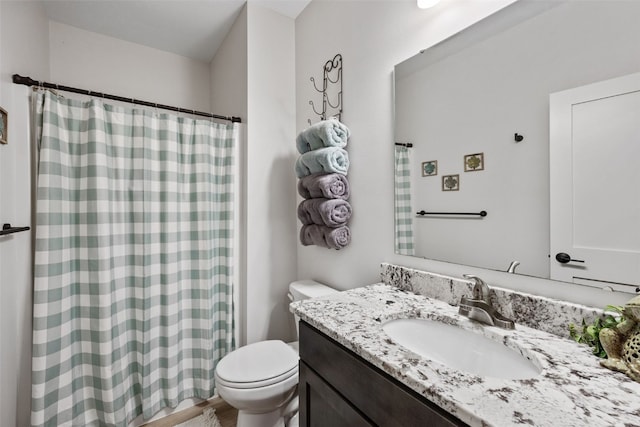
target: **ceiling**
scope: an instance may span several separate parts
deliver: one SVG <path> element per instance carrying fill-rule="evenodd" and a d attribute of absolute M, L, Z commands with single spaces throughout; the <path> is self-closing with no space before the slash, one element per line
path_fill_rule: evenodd
<path fill-rule="evenodd" d="M 235 21 L 247 0 L 43 0 L 48 19 L 79 28 L 206 62 L 210 62 Z M 248 0 L 295 19 L 311 0 Z"/>

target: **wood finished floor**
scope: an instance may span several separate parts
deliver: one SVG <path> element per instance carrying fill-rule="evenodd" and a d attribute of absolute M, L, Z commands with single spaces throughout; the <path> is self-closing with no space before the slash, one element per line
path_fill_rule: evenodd
<path fill-rule="evenodd" d="M 152 422 L 143 425 L 142 427 L 171 427 L 189 420 L 201 414 L 205 409 L 210 407 L 215 409 L 215 412 L 222 426 L 223 427 L 236 427 L 237 421 L 237 410 L 229 405 L 220 398 L 215 398 L 205 402 L 203 402 L 195 406 Z"/>

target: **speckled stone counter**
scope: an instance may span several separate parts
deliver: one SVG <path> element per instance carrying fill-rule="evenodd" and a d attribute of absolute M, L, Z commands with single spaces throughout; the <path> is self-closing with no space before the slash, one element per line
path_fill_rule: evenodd
<path fill-rule="evenodd" d="M 600 366 L 597 358 L 590 354 L 590 349 L 563 337 L 518 324 L 510 331 L 480 324 L 457 314 L 457 308 L 446 302 L 416 294 L 399 288 L 381 283 L 334 294 L 327 297 L 296 302 L 291 305 L 294 312 L 311 325 L 423 396 L 471 426 L 512 426 L 519 425 L 565 427 L 626 426 L 640 426 L 640 385 L 622 374 L 610 371 Z M 423 318 L 443 322 L 476 332 L 516 350 L 542 369 L 541 375 L 530 379 L 508 380 L 478 376 L 456 370 L 422 357 L 397 344 L 382 331 L 383 322 L 398 318 Z"/>

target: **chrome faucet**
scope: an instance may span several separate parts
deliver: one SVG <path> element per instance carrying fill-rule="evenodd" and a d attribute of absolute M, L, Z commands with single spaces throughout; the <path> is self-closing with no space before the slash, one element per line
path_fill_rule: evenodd
<path fill-rule="evenodd" d="M 515 274 L 516 267 L 521 263 L 518 261 L 512 261 L 509 266 L 507 270 L 508 273 L 512 273 Z"/>
<path fill-rule="evenodd" d="M 501 314 L 491 305 L 489 296 L 490 290 L 489 286 L 480 278 L 476 276 L 463 274 L 463 277 L 474 281 L 472 293 L 472 298 L 462 297 L 459 304 L 459 314 L 474 320 L 494 326 L 500 327 L 506 329 L 514 329 L 515 325 L 513 320 L 509 319 Z"/>

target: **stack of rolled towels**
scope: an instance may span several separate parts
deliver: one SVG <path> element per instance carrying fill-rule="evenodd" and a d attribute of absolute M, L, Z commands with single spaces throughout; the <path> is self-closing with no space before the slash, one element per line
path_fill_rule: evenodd
<path fill-rule="evenodd" d="M 300 231 L 300 241 L 304 246 L 313 245 L 334 249 L 342 249 L 350 243 L 351 235 L 348 223 L 352 213 L 352 209 L 349 203 L 350 191 L 347 175 L 349 164 L 348 152 L 344 149 L 350 136 L 349 128 L 333 117 L 315 124 L 301 132 L 296 139 L 296 145 L 300 154 L 295 165 L 295 171 L 298 178 L 298 192 L 305 199 L 298 205 L 297 214 L 303 225 Z"/>

